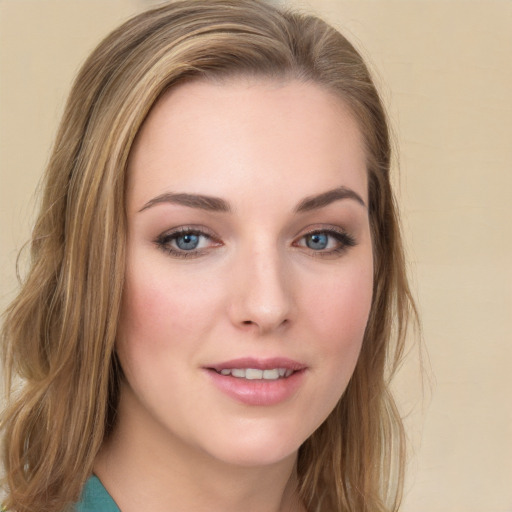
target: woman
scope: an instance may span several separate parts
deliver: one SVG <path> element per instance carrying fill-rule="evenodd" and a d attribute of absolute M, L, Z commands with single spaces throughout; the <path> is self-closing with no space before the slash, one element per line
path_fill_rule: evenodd
<path fill-rule="evenodd" d="M 260 0 L 188 0 L 169 4 L 134 17 L 106 38 L 84 64 L 71 93 L 46 175 L 44 198 L 32 239 L 32 266 L 19 295 L 7 312 L 3 332 L 5 366 L 11 390 L 13 377 L 24 379 L 19 391 L 13 393 L 3 418 L 6 509 L 18 511 L 108 510 L 218 510 L 389 511 L 398 509 L 403 477 L 403 428 L 387 384 L 401 357 L 408 315 L 413 307 L 408 289 L 395 206 L 389 180 L 390 148 L 385 113 L 363 60 L 345 38 L 318 18 L 280 11 Z"/>

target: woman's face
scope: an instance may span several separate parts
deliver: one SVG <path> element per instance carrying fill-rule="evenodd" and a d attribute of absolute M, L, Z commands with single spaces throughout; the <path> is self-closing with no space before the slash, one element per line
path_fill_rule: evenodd
<path fill-rule="evenodd" d="M 119 420 L 146 435 L 145 444 L 180 447 L 225 462 L 250 466 L 270 464 L 294 456 L 298 448 L 328 416 L 345 390 L 357 360 L 371 304 L 373 268 L 364 149 L 357 125 L 339 98 L 312 84 L 238 79 L 221 84 L 197 81 L 171 89 L 156 105 L 143 126 L 130 156 L 127 195 L 128 232 L 126 281 L 116 349 L 126 378 L 122 384 Z"/>

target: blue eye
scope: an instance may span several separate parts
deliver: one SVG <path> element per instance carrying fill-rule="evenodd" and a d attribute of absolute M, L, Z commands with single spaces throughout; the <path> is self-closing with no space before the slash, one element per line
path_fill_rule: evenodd
<path fill-rule="evenodd" d="M 312 251 L 312 254 L 325 257 L 334 256 L 342 253 L 351 247 L 356 246 L 356 240 L 349 234 L 337 228 L 335 229 L 328 229 L 312 231 L 301 236 L 295 245 L 299 247 L 304 247 Z"/>
<path fill-rule="evenodd" d="M 314 233 L 306 236 L 306 244 L 308 248 L 315 250 L 323 250 L 327 247 L 329 242 L 329 238 L 327 234 L 323 233 Z"/>
<path fill-rule="evenodd" d="M 176 257 L 197 257 L 202 255 L 210 249 L 217 246 L 222 245 L 221 242 L 208 233 L 203 231 L 203 228 L 197 228 L 181 227 L 164 233 L 155 240 L 156 245 L 165 252 L 170 255 Z"/>
<path fill-rule="evenodd" d="M 179 236 L 175 238 L 175 243 L 178 248 L 182 250 L 188 251 L 196 249 L 199 245 L 200 237 L 199 235 L 191 233 L 187 233 Z"/>

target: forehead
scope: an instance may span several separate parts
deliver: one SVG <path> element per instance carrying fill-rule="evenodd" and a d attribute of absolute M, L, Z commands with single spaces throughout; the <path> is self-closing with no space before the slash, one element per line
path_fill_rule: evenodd
<path fill-rule="evenodd" d="M 238 78 L 223 82 L 197 81 L 186 83 L 171 89 L 156 103 L 138 134 L 129 159 L 128 202 L 138 203 L 151 199 L 152 194 L 167 192 L 189 192 L 222 196 L 240 193 L 241 187 L 256 190 L 266 189 L 279 196 L 275 187 L 284 187 L 304 196 L 342 185 L 353 188 L 366 200 L 366 172 L 364 146 L 359 128 L 348 108 L 339 97 L 316 84 L 293 81 L 277 81 L 268 79 Z"/>

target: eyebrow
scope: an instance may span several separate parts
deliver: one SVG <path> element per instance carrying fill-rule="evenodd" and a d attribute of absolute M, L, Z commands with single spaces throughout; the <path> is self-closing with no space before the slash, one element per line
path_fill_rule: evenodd
<path fill-rule="evenodd" d="M 164 193 L 148 201 L 139 211 L 140 212 L 159 204 L 165 203 L 169 203 L 215 212 L 230 213 L 232 209 L 226 200 L 216 197 L 196 194 L 178 193 Z M 307 212 L 327 206 L 332 203 L 339 200 L 350 199 L 354 200 L 366 208 L 366 204 L 359 194 L 347 187 L 342 186 L 313 196 L 309 196 L 300 201 L 295 210 L 296 213 L 302 213 Z"/>
<path fill-rule="evenodd" d="M 324 207 L 338 200 L 350 199 L 354 200 L 366 208 L 366 204 L 360 195 L 353 190 L 346 187 L 342 186 L 317 195 L 307 197 L 302 200 L 295 209 L 296 213 L 301 213 L 310 211 Z"/>
<path fill-rule="evenodd" d="M 201 209 L 214 212 L 228 212 L 232 211 L 228 202 L 220 198 L 202 195 L 182 193 L 164 193 L 148 201 L 139 211 L 139 213 L 155 205 L 163 203 L 171 203 L 193 208 Z"/>

